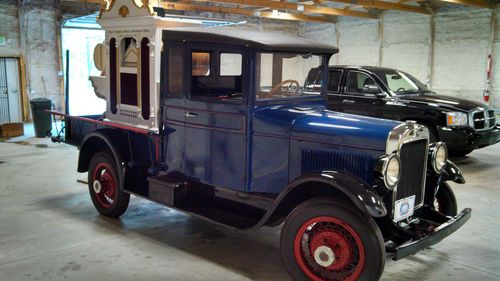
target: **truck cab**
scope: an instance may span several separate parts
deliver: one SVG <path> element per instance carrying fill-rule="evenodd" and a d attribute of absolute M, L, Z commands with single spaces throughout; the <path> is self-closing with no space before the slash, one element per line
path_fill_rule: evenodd
<path fill-rule="evenodd" d="M 397 260 L 438 242 L 460 228 L 470 217 L 470 208 L 459 212 L 452 190 L 446 181 L 465 183 L 460 171 L 448 158 L 444 143 L 429 143 L 429 131 L 413 122 L 399 122 L 331 111 L 326 108 L 327 84 L 319 82 L 315 87 L 304 86 L 310 68 L 321 68 L 322 81 L 328 81 L 328 60 L 339 50 L 335 47 L 281 34 L 244 30 L 232 27 L 208 28 L 193 26 L 171 26 L 148 8 L 147 1 L 138 7 L 134 1 L 118 0 L 103 8 L 103 19 L 109 14 L 106 41 L 97 48 L 96 62 L 105 65 L 101 77 L 91 77 L 98 96 L 107 100 L 107 111 L 98 116 L 74 116 L 52 112 L 64 118 L 65 131 L 58 139 L 79 148 L 78 172 L 88 172 L 89 194 L 98 212 L 105 216 L 117 218 L 125 212 L 132 194 L 237 230 L 251 230 L 264 226 L 282 225 L 280 246 L 285 266 L 294 280 L 334 280 L 379 279 L 383 272 L 386 250 Z M 133 15 L 137 30 L 121 28 Z M 147 26 L 137 26 L 140 21 L 152 29 L 145 37 L 139 31 L 145 31 Z"/>

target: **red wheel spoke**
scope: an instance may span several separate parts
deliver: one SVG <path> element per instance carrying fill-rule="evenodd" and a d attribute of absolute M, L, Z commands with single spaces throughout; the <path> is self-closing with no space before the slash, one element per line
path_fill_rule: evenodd
<path fill-rule="evenodd" d="M 110 208 L 113 203 L 116 192 L 117 185 L 116 180 L 112 172 L 112 170 L 107 163 L 101 162 L 94 168 L 93 174 L 92 181 L 99 181 L 101 188 L 99 193 L 95 193 L 97 201 L 102 207 L 106 208 Z"/>
<path fill-rule="evenodd" d="M 296 235 L 295 244 L 295 256 L 298 263 L 305 274 L 312 280 L 356 280 L 359 276 L 364 266 L 365 258 L 364 247 L 359 236 L 350 226 L 335 218 L 331 217 L 318 217 L 310 220 L 303 224 Z"/>

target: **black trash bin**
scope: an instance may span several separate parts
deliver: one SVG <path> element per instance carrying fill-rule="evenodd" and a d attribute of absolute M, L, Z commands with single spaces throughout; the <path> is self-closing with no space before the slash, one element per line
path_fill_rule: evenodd
<path fill-rule="evenodd" d="M 31 106 L 33 123 L 36 137 L 43 138 L 51 135 L 52 126 L 50 113 L 47 112 L 47 110 L 51 110 L 52 106 L 51 100 L 44 98 L 37 98 L 30 101 Z"/>

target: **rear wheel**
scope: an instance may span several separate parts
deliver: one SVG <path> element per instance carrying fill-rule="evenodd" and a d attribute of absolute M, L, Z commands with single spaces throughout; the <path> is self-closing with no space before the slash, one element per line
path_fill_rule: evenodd
<path fill-rule="evenodd" d="M 93 156 L 90 162 L 88 176 L 89 192 L 94 205 L 100 214 L 112 218 L 116 218 L 122 215 L 126 210 L 129 204 L 130 194 L 123 192 L 120 188 L 120 182 L 115 162 L 111 156 L 104 152 L 100 152 Z"/>
<path fill-rule="evenodd" d="M 435 210 L 447 216 L 456 216 L 458 212 L 457 204 L 455 196 L 453 191 L 450 186 L 446 183 L 442 183 L 440 186 L 435 198 L 434 205 Z"/>
<path fill-rule="evenodd" d="M 325 198 L 320 198 L 307 201 L 297 207 L 287 218 L 281 233 L 280 247 L 285 266 L 294 280 L 378 280 L 382 274 L 385 263 L 385 247 L 381 233 L 372 218 L 345 204 L 337 201 Z"/>

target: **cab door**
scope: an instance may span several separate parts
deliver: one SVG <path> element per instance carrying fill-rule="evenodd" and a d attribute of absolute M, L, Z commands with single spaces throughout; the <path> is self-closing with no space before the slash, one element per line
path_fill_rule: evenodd
<path fill-rule="evenodd" d="M 186 137 L 185 172 L 187 176 L 206 184 L 242 191 L 245 190 L 246 182 L 247 148 L 247 101 L 249 84 L 248 79 L 248 55 L 246 50 L 237 48 L 221 48 L 216 46 L 191 44 L 187 46 L 187 54 L 189 70 L 187 74 L 188 88 L 188 95 L 186 99 L 185 114 Z"/>
<path fill-rule="evenodd" d="M 341 86 L 341 81 L 344 71 L 341 69 L 331 69 L 329 70 L 328 81 L 328 86 L 327 105 L 328 109 L 335 111 L 340 111 L 341 109 L 341 89 L 340 84 Z"/>
<path fill-rule="evenodd" d="M 384 110 L 386 103 L 386 95 L 376 81 L 368 73 L 356 70 L 349 70 L 345 79 L 345 84 L 343 92 L 340 96 L 340 111 L 348 113 L 377 117 L 381 118 L 384 114 Z"/>
<path fill-rule="evenodd" d="M 186 139 L 185 116 L 185 104 L 187 93 L 187 84 L 185 78 L 187 71 L 191 69 L 187 66 L 187 58 L 184 44 L 176 44 L 170 43 L 164 47 L 162 54 L 161 74 L 162 111 L 164 128 L 163 133 L 164 140 L 163 143 L 164 159 L 169 172 L 177 172 L 181 174 L 185 174 L 185 163 L 184 163 Z"/>

